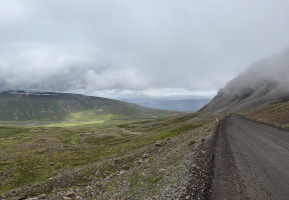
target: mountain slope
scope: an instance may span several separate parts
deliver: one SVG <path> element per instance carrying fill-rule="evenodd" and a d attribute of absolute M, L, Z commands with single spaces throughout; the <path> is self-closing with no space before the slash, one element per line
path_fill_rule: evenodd
<path fill-rule="evenodd" d="M 209 111 L 228 112 L 241 111 L 255 108 L 261 106 L 270 102 L 287 101 L 289 97 L 289 49 L 288 49 L 280 53 L 266 58 L 254 64 L 247 70 L 231 81 L 222 89 L 220 89 L 218 93 L 210 103 L 203 107 L 200 111 Z"/>
<path fill-rule="evenodd" d="M 150 109 L 130 103 L 109 99 L 97 97 L 91 97 L 77 94 L 57 93 L 32 93 L 21 91 L 13 92 L 9 91 L 0 93 L 0 121 L 11 121 L 15 120 L 17 121 L 36 120 L 40 121 L 45 120 L 49 121 L 64 120 L 72 117 L 83 120 L 94 118 L 101 115 L 134 115 L 139 116 L 150 115 L 150 116 L 168 113 L 169 112 Z"/>

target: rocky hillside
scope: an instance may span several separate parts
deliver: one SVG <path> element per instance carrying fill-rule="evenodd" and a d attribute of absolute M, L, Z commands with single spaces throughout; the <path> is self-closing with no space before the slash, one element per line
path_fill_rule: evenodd
<path fill-rule="evenodd" d="M 209 111 L 228 112 L 241 111 L 256 108 L 271 102 L 276 102 L 285 101 L 289 100 L 289 48 L 287 50 L 272 56 L 266 58 L 259 61 L 255 63 L 248 69 L 237 77 L 228 83 L 224 88 L 220 89 L 218 93 L 213 100 L 201 109 L 201 111 Z"/>
<path fill-rule="evenodd" d="M 163 111 L 145 108 L 135 104 L 109 99 L 97 97 L 91 97 L 77 94 L 57 93 L 48 93 L 17 91 L 9 91 L 0 93 L 0 121 L 18 121 L 35 120 L 39 121 L 64 120 L 69 118 L 72 116 L 81 116 L 81 120 L 86 120 L 95 118 L 101 115 L 119 115 L 123 116 L 127 115 L 132 116 L 152 116 L 166 113 L 168 111 Z"/>

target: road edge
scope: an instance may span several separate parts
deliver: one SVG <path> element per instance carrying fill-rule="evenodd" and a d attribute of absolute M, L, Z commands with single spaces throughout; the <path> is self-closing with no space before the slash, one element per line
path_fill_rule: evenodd
<path fill-rule="evenodd" d="M 193 200 L 194 199 L 205 200 L 209 198 L 211 191 L 210 191 L 213 176 L 214 168 L 214 162 L 216 143 L 217 136 L 221 124 L 224 119 L 222 119 L 214 128 L 209 139 L 203 141 L 198 147 L 195 159 L 195 163 L 191 166 L 190 173 L 190 181 L 188 186 L 186 189 L 186 193 L 179 199 L 189 199 Z"/>

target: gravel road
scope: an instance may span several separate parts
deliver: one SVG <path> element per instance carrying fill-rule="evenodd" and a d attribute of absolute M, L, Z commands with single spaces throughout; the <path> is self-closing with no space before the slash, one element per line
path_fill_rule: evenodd
<path fill-rule="evenodd" d="M 285 131 L 249 120 L 239 115 L 233 114 L 224 119 L 221 123 L 217 135 L 214 165 L 214 173 L 212 182 L 210 199 L 218 200 L 221 199 L 260 199 L 264 200 L 271 199 L 281 200 L 289 199 L 289 133 Z"/>

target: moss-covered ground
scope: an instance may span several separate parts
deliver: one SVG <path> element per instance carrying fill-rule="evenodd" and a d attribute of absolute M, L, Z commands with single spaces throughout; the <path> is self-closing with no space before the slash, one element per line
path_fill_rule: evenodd
<path fill-rule="evenodd" d="M 13 122 L 7 123 L 0 127 L 0 193 L 2 197 L 8 198 L 16 194 L 28 196 L 35 196 L 43 193 L 48 194 L 53 194 L 60 188 L 63 190 L 84 185 L 91 184 L 91 180 L 100 181 L 104 178 L 115 174 L 121 170 L 125 164 L 129 169 L 142 157 L 140 149 L 145 149 L 154 145 L 156 141 L 172 141 L 177 140 L 185 143 L 186 148 L 191 148 L 195 142 L 208 127 L 207 122 L 195 120 L 196 115 L 190 114 L 185 114 L 167 117 L 161 119 L 147 118 L 143 120 L 117 116 L 108 116 L 106 120 L 93 119 L 93 122 L 83 118 L 83 114 L 77 113 L 65 122 L 39 123 L 35 122 L 26 124 L 19 126 Z M 129 181 L 133 184 L 133 188 L 142 188 L 143 186 L 150 187 L 151 193 L 157 193 L 159 188 L 153 186 L 160 183 L 165 177 L 165 172 L 147 173 L 144 168 L 143 171 L 133 171 L 134 175 Z M 97 186 L 94 188 L 109 193 L 112 187 L 115 189 L 117 182 L 111 181 L 111 185 L 101 186 Z M 152 155 L 146 162 L 151 162 L 152 166 L 156 161 Z M 162 147 L 157 150 L 165 155 L 165 142 Z M 125 192 L 132 196 L 133 191 L 128 190 Z M 95 175 L 100 169 L 101 175 L 97 176 Z M 133 190 L 138 194 L 142 190 Z M 67 180 L 68 174 L 73 177 Z M 194 130 L 203 130 L 203 132 L 198 131 L 194 133 Z M 58 182 L 52 182 L 57 177 Z M 117 161 L 113 160 L 117 157 Z"/>

